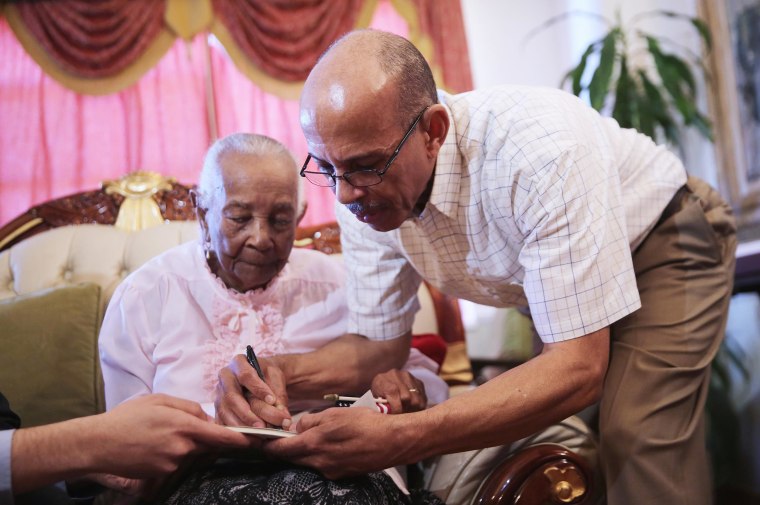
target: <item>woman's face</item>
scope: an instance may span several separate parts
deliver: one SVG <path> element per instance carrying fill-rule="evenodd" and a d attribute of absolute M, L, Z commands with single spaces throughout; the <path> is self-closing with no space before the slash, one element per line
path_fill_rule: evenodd
<path fill-rule="evenodd" d="M 199 211 L 205 239 L 209 242 L 212 255 L 210 266 L 229 288 L 242 292 L 265 287 L 285 266 L 292 248 L 298 219 L 297 197 L 298 177 L 290 159 L 279 156 L 254 156 L 237 153 L 222 155 L 219 161 L 223 184 L 207 209 Z"/>

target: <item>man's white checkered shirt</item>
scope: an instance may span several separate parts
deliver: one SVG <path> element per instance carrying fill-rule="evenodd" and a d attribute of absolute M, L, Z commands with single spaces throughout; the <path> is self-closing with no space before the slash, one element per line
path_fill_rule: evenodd
<path fill-rule="evenodd" d="M 441 101 L 448 109 L 452 125 L 437 160 L 432 196 L 419 218 L 406 220 L 399 229 L 384 233 L 374 231 L 339 204 L 337 211 L 342 237 L 344 258 L 349 269 L 348 296 L 350 311 L 349 331 L 375 339 L 392 339 L 410 330 L 418 305 L 416 293 L 422 277 L 448 295 L 498 307 L 528 305 L 537 331 L 545 343 L 579 337 L 608 326 L 641 306 L 630 253 L 646 236 L 676 191 L 687 182 L 685 171 L 679 160 L 664 148 L 632 130 L 621 129 L 614 120 L 603 118 L 571 94 L 547 88 L 501 87 L 457 95 L 440 94 Z"/>

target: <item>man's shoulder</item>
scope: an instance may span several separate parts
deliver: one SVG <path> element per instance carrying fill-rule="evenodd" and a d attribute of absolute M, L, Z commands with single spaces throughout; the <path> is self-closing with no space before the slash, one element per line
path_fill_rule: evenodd
<path fill-rule="evenodd" d="M 578 107 L 582 108 L 586 106 L 578 97 L 560 89 L 537 86 L 511 85 L 499 85 L 457 94 L 449 94 L 440 90 L 439 95 L 440 101 L 450 109 L 455 120 L 461 116 L 465 116 L 470 120 L 481 117 L 485 118 L 512 119 L 519 119 L 529 111 L 537 111 L 544 110 L 548 112 L 564 109 Z"/>

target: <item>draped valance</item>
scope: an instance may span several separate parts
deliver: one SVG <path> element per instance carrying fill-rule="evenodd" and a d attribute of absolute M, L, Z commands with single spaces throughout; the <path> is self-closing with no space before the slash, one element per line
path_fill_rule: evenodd
<path fill-rule="evenodd" d="M 288 98 L 297 98 L 303 82 L 319 56 L 336 39 L 350 30 L 368 26 L 378 0 L 36 0 L 7 3 L 2 11 L 21 44 L 46 73 L 70 89 L 83 94 L 106 94 L 116 92 L 132 84 L 155 65 L 178 37 L 189 41 L 198 34 L 214 34 L 238 68 L 263 89 Z M 392 4 L 410 25 L 409 37 L 430 62 L 440 86 L 457 92 L 472 88 L 468 56 L 459 0 L 392 0 Z"/>

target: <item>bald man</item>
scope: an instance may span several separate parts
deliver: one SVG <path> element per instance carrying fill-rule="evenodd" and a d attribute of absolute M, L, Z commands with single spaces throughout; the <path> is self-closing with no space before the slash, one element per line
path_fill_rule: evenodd
<path fill-rule="evenodd" d="M 544 347 L 538 356 L 471 391 L 425 411 L 395 416 L 333 410 L 301 419 L 301 438 L 270 443 L 271 453 L 322 470 L 327 476 L 340 476 L 415 461 L 434 455 L 507 443 L 539 430 L 599 401 L 602 457 L 609 503 L 697 504 L 710 502 L 710 479 L 703 432 L 703 412 L 711 362 L 723 334 L 734 269 L 735 229 L 729 208 L 709 186 L 687 176 L 680 160 L 645 136 L 602 117 L 574 96 L 557 90 L 507 86 L 457 95 L 437 91 L 429 66 L 406 39 L 378 31 L 358 31 L 341 38 L 319 61 L 304 84 L 300 118 L 310 153 L 300 174 L 314 184 L 332 187 L 340 204 L 338 214 L 349 277 L 350 333 L 332 349 L 330 371 L 359 383 L 380 368 L 401 365 L 408 348 L 418 285 L 423 278 L 447 294 L 486 305 L 528 307 Z M 324 365 L 324 356 L 301 356 L 281 362 L 285 374 L 297 382 Z"/>

